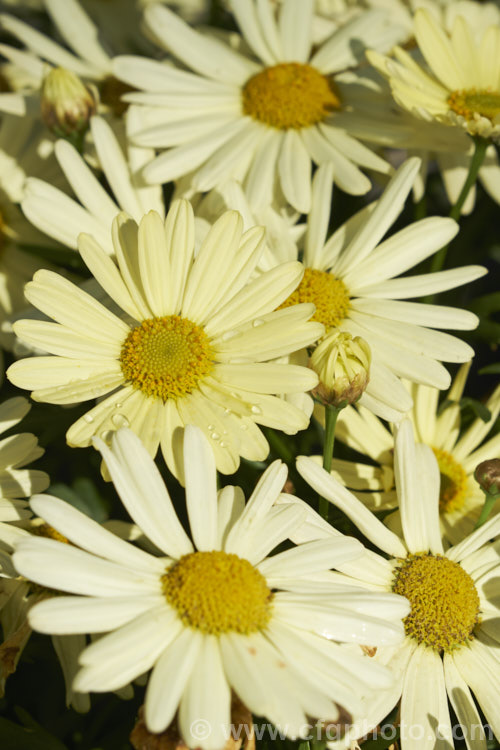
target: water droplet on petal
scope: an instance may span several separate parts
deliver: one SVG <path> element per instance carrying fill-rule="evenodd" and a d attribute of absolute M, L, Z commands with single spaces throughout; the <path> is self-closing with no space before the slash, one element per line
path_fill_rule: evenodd
<path fill-rule="evenodd" d="M 246 431 L 248 429 L 248 425 L 246 423 L 242 422 L 240 425 L 241 430 Z"/>
<path fill-rule="evenodd" d="M 93 416 L 89 413 L 88 413 L 83 416 L 84 421 L 88 423 L 89 424 L 93 422 Z"/>
<path fill-rule="evenodd" d="M 113 425 L 118 429 L 124 427 L 129 427 L 130 423 L 128 419 L 125 415 L 121 414 L 118 414 L 113 416 L 111 422 L 112 420 Z"/>
<path fill-rule="evenodd" d="M 214 426 L 213 424 L 209 424 L 207 428 L 208 430 L 209 431 L 210 431 L 214 430 Z"/>
<path fill-rule="evenodd" d="M 112 431 L 110 430 L 103 430 L 100 434 L 101 439 L 105 442 L 110 442 L 112 434 Z"/>
<path fill-rule="evenodd" d="M 220 444 L 219 444 L 221 448 L 226 448 L 227 446 L 227 444 L 223 441 L 221 441 Z"/>
<path fill-rule="evenodd" d="M 220 434 L 216 432 L 212 432 L 210 436 L 213 440 L 217 441 L 220 440 Z"/>
<path fill-rule="evenodd" d="M 252 405 L 251 409 L 252 413 L 258 415 L 262 414 L 262 410 L 259 406 L 255 405 Z"/>

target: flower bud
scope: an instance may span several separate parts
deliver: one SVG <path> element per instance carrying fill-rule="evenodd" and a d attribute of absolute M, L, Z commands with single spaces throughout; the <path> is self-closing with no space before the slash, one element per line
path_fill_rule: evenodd
<path fill-rule="evenodd" d="M 310 365 L 318 375 L 320 383 L 312 393 L 324 404 L 329 404 L 336 407 L 355 403 L 363 393 L 369 381 L 369 370 L 371 359 L 371 351 L 366 341 L 360 337 L 353 337 L 348 333 L 334 330 L 324 337 L 311 356 Z"/>
<path fill-rule="evenodd" d="M 98 100 L 97 92 L 94 87 L 84 85 L 77 75 L 72 72 L 61 67 L 50 69 L 43 79 L 41 94 L 41 111 L 42 119 L 52 133 L 58 137 L 67 138 L 84 135 L 89 126 L 90 117 L 96 112 Z"/>
<path fill-rule="evenodd" d="M 500 494 L 500 459 L 490 459 L 482 462 L 475 468 L 474 476 L 483 491 L 488 495 L 495 495 Z"/>

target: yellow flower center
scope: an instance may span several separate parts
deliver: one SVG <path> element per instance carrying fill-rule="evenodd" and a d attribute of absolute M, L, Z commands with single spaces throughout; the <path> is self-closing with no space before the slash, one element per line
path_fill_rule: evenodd
<path fill-rule="evenodd" d="M 473 120 L 475 114 L 485 117 L 492 120 L 500 114 L 500 92 L 484 90 L 477 90 L 473 88 L 468 90 L 460 90 L 452 92 L 448 99 L 448 105 L 454 112 L 462 116 L 467 120 Z"/>
<path fill-rule="evenodd" d="M 436 448 L 432 448 L 438 462 L 441 478 L 439 504 L 440 513 L 455 511 L 461 508 L 465 501 L 467 485 L 467 474 L 461 465 L 447 452 Z"/>
<path fill-rule="evenodd" d="M 340 109 L 341 103 L 333 82 L 308 64 L 294 63 L 283 63 L 272 67 L 265 68 L 247 81 L 242 91 L 244 113 L 272 127 L 284 130 L 308 127 L 324 120 L 331 111 Z"/>
<path fill-rule="evenodd" d="M 39 536 L 55 540 L 64 543 L 69 544 L 69 540 L 63 535 L 50 525 L 46 523 L 41 523 L 41 524 L 33 526 L 32 531 L 33 534 Z"/>
<path fill-rule="evenodd" d="M 202 551 L 183 556 L 167 572 L 162 578 L 163 592 L 169 604 L 176 609 L 182 621 L 185 625 L 208 634 L 218 635 L 222 633 L 233 632 L 247 634 L 264 629 L 270 619 L 272 594 L 263 575 L 247 561 L 234 554 L 229 554 L 222 551 Z"/>
<path fill-rule="evenodd" d="M 202 328 L 185 318 L 173 315 L 157 318 L 146 319 L 129 333 L 122 346 L 120 357 L 120 363 L 125 379 L 148 396 L 160 398 L 164 401 L 183 397 L 196 389 L 200 380 L 209 374 L 213 366 L 213 353 L 209 339 Z"/>
<path fill-rule="evenodd" d="M 302 281 L 297 288 L 285 301 L 279 308 L 283 308 L 300 303 L 315 303 L 316 309 L 313 319 L 324 324 L 327 330 L 338 327 L 347 314 L 350 306 L 350 297 L 345 284 L 330 273 L 306 267 Z"/>
<path fill-rule="evenodd" d="M 393 592 L 407 597 L 411 605 L 411 611 L 404 621 L 406 634 L 416 639 L 418 643 L 432 648 L 439 652 L 448 652 L 469 642 L 473 637 L 473 631 L 479 620 L 479 598 L 474 584 L 468 573 L 458 564 L 441 555 L 419 554 L 409 556 L 401 561 L 396 570 Z"/>

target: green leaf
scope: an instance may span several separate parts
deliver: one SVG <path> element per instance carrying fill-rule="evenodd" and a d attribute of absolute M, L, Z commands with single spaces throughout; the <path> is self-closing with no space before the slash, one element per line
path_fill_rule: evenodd
<path fill-rule="evenodd" d="M 481 402 L 475 399 L 466 397 L 460 400 L 460 406 L 462 410 L 469 408 L 473 411 L 476 416 L 486 423 L 490 421 L 492 415 L 488 408 Z"/>
<path fill-rule="evenodd" d="M 480 375 L 485 374 L 499 374 L 500 372 L 500 361 L 499 363 L 495 363 L 490 365 L 488 365 L 478 371 Z"/>
<path fill-rule="evenodd" d="M 66 745 L 53 735 L 44 729 L 27 714 L 28 713 L 19 707 L 15 710 L 27 726 L 22 726 L 4 718 L 0 718 L 0 735 L 2 748 L 16 750 L 68 750 Z"/>

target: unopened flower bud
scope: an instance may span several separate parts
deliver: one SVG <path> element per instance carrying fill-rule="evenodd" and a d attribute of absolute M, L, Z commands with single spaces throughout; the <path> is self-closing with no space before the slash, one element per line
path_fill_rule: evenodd
<path fill-rule="evenodd" d="M 348 332 L 332 331 L 322 340 L 313 353 L 310 360 L 310 365 L 318 375 L 320 381 L 313 393 L 324 405 L 329 404 L 337 407 L 355 403 L 363 393 L 369 381 L 369 370 L 371 359 L 371 351 L 366 341 L 360 337 L 353 337 Z"/>
<path fill-rule="evenodd" d="M 41 97 L 41 118 L 54 135 L 63 138 L 78 137 L 84 134 L 88 128 L 91 116 L 96 112 L 98 97 L 97 92 L 94 87 L 84 85 L 77 75 L 72 72 L 61 67 L 50 69 L 45 76 L 42 84 Z"/>
<path fill-rule="evenodd" d="M 500 494 L 500 459 L 490 459 L 482 462 L 475 468 L 474 476 L 483 491 L 488 495 L 496 495 Z"/>

